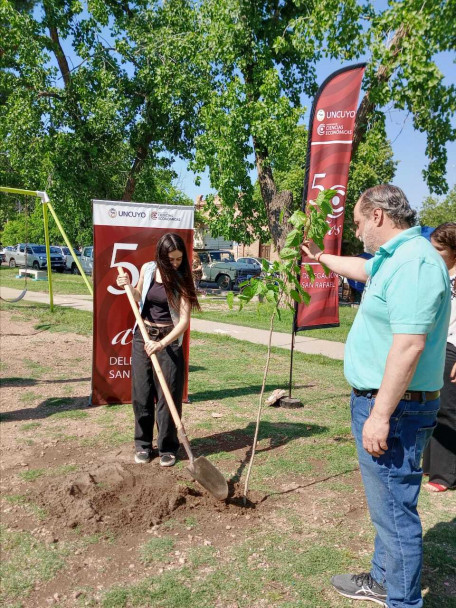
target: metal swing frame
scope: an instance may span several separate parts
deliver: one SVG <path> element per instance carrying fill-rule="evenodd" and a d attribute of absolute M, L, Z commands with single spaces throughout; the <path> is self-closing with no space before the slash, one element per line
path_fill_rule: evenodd
<path fill-rule="evenodd" d="M 47 264 L 48 283 L 49 287 L 50 309 L 52 313 L 54 309 L 53 292 L 50 252 L 50 244 L 48 222 L 48 210 L 52 215 L 63 238 L 66 244 L 70 250 L 74 260 L 85 282 L 91 296 L 93 296 L 93 289 L 78 259 L 62 225 L 59 220 L 47 194 L 45 191 L 33 191 L 21 189 L 0 186 L 0 192 L 29 196 L 33 196 L 40 199 L 42 204 L 45 235 L 45 241 Z M 11 303 L 22 299 L 25 295 L 28 289 L 25 289 L 20 296 L 14 300 L 4 300 Z"/>

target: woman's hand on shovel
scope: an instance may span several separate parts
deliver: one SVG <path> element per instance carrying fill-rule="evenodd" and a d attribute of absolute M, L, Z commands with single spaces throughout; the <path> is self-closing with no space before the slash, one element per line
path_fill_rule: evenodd
<path fill-rule="evenodd" d="M 153 354 L 157 354 L 157 353 L 162 351 L 164 347 L 161 341 L 154 341 L 150 340 L 146 342 L 145 343 L 145 350 L 148 356 L 150 356 Z"/>
<path fill-rule="evenodd" d="M 130 280 L 129 276 L 125 273 L 122 275 L 117 276 L 116 280 L 116 284 L 120 287 L 123 287 L 127 285 L 130 285 Z"/>

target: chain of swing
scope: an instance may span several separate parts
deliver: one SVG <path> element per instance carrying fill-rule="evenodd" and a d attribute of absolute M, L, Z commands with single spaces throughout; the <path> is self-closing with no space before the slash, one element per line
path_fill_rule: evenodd
<path fill-rule="evenodd" d="M 25 197 L 24 211 L 25 227 L 25 242 L 24 255 L 25 267 L 27 270 L 27 260 L 28 238 L 28 219 L 30 207 L 29 204 L 29 197 Z M 23 299 L 27 292 L 27 279 L 28 277 L 27 272 L 24 275 L 24 288 L 20 294 L 16 298 L 12 299 L 6 299 L 0 295 L 0 300 L 9 303 L 15 303 Z M 19 202 L 19 207 L 23 206 Z"/>

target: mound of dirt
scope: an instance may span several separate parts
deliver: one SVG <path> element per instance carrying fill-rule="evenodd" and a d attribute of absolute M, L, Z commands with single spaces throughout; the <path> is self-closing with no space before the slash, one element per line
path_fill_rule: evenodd
<path fill-rule="evenodd" d="M 245 508 L 239 495 L 239 488 L 231 487 L 231 497 L 225 502 L 218 501 L 204 490 L 189 482 L 189 479 L 179 472 L 170 475 L 169 470 L 164 471 L 152 466 L 125 465 L 120 463 L 108 463 L 83 473 L 69 481 L 43 484 L 40 488 L 35 488 L 33 500 L 46 510 L 49 515 L 47 519 L 48 527 L 56 529 L 77 527 L 88 533 L 107 531 L 135 533 L 157 525 L 170 518 L 179 510 L 179 514 L 185 517 L 187 512 L 195 509 L 204 511 L 209 517 L 215 513 L 235 511 L 237 515 L 245 509 L 252 511 L 253 503 L 248 503 Z"/>

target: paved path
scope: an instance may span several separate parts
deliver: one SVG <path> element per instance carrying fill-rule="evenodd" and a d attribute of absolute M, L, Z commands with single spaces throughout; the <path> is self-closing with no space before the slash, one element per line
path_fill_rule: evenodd
<path fill-rule="evenodd" d="M 269 338 L 269 330 L 258 329 L 193 318 L 191 322 L 192 330 L 208 333 L 227 335 L 239 340 L 244 340 L 254 343 L 267 345 Z M 335 359 L 343 360 L 344 350 L 344 344 L 297 334 L 295 341 L 295 350 L 302 353 L 313 354 L 320 354 Z M 81 310 L 89 311 L 93 310 L 92 296 L 88 295 L 59 295 L 55 294 L 54 299 L 54 305 L 69 307 Z M 273 346 L 290 350 L 291 344 L 291 334 L 273 332 L 272 341 Z M 49 295 L 45 293 L 28 291 L 24 299 L 30 301 L 49 303 Z M 19 295 L 20 290 L 4 287 L 0 287 L 0 296 L 11 300 Z"/>

